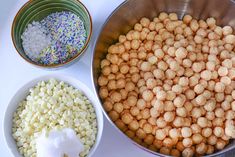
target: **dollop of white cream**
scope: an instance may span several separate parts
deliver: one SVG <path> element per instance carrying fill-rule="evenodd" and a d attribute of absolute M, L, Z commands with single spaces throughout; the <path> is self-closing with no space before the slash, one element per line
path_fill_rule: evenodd
<path fill-rule="evenodd" d="M 80 140 L 76 135 L 75 131 L 74 130 L 69 128 L 66 128 L 62 130 L 54 130 L 49 132 L 48 136 L 46 136 L 46 132 L 43 132 L 36 140 L 37 157 L 64 157 L 65 154 L 68 157 L 78 157 L 80 153 L 84 150 L 84 147 Z"/>

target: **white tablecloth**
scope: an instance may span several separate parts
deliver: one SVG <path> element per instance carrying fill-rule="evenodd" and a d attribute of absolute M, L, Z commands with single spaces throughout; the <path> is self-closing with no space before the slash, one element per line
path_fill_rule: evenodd
<path fill-rule="evenodd" d="M 87 51 L 80 61 L 69 67 L 68 68 L 56 71 L 49 71 L 37 68 L 30 65 L 20 58 L 15 49 L 12 43 L 11 38 L 11 25 L 14 17 L 16 13 L 19 9 L 27 0 L 0 0 L 0 127 L 0 157 L 13 157 L 10 152 L 7 148 L 6 142 L 4 141 L 3 128 L 3 120 L 4 112 L 9 102 L 13 95 L 22 85 L 26 83 L 30 80 L 34 78 L 45 74 L 58 73 L 62 73 L 74 76 L 75 77 L 83 82 L 92 89 L 90 70 L 92 51 L 94 44 L 94 40 L 97 36 L 97 34 L 105 20 L 108 16 L 123 0 L 82 0 L 90 12 L 92 16 L 93 22 L 93 36 L 91 42 Z M 143 151 L 138 148 L 129 141 L 127 140 L 125 136 L 121 134 L 115 129 L 110 125 L 106 118 L 104 118 L 104 130 L 101 142 L 97 150 L 93 156 L 96 157 L 154 157 L 154 155 Z M 231 153 L 230 157 L 235 157 Z"/>

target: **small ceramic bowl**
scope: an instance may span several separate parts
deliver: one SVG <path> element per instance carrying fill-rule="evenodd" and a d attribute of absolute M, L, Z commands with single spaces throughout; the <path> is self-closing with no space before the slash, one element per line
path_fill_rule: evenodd
<path fill-rule="evenodd" d="M 76 0 L 30 0 L 22 6 L 23 7 L 19 10 L 14 19 L 11 32 L 12 38 L 13 43 L 18 53 L 24 60 L 33 65 L 44 68 L 58 68 L 67 65 L 69 65 L 78 59 L 79 59 L 86 49 L 90 40 L 92 32 L 92 22 L 91 17 L 87 9 L 86 8 L 80 1 Z M 34 21 L 39 21 L 46 17 L 47 16 L 52 13 L 58 12 L 62 12 L 60 11 L 69 11 L 75 14 L 80 17 L 84 24 L 85 29 L 87 34 L 86 33 L 87 37 L 85 43 L 82 49 L 75 56 L 63 63 L 59 64 L 46 65 L 33 62 L 30 58 L 28 58 L 23 49 L 21 36 L 23 33 L 28 24 L 33 22 Z"/>
<path fill-rule="evenodd" d="M 91 149 L 88 155 L 88 157 L 92 156 L 92 155 L 96 149 L 101 139 L 102 134 L 103 130 L 103 116 L 101 108 L 96 98 L 92 92 L 88 87 L 78 80 L 74 78 L 69 76 L 59 75 L 47 75 L 34 79 L 21 87 L 12 98 L 5 112 L 4 119 L 4 134 L 5 140 L 11 153 L 12 153 L 14 157 L 22 157 L 22 156 L 19 152 L 15 141 L 12 135 L 12 123 L 13 115 L 17 108 L 19 103 L 20 102 L 26 98 L 26 97 L 29 93 L 29 89 L 37 85 L 38 82 L 42 81 L 46 81 L 50 79 L 51 78 L 55 78 L 56 80 L 63 81 L 68 84 L 74 87 L 83 92 L 86 97 L 91 101 L 95 110 L 96 115 L 98 132 L 97 131 L 96 139 L 95 143 Z"/>

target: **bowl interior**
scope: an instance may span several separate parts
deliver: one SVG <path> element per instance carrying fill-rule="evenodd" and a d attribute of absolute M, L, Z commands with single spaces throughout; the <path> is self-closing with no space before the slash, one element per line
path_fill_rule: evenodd
<path fill-rule="evenodd" d="M 64 11 L 69 11 L 79 16 L 83 22 L 86 32 L 86 36 L 87 36 L 85 44 L 83 48 L 80 52 L 84 50 L 87 45 L 89 41 L 92 29 L 91 26 L 91 19 L 89 14 L 87 10 L 83 4 L 76 0 L 32 0 L 34 1 L 29 1 L 20 9 L 15 18 L 12 27 L 12 38 L 14 45 L 16 49 L 22 57 L 30 63 L 40 65 L 40 64 L 34 62 L 29 59 L 25 53 L 22 45 L 22 41 L 21 36 L 23 33 L 28 24 L 33 22 L 34 21 L 39 21 L 46 17 L 47 16 L 52 13 Z M 77 53 L 74 57 L 68 60 L 67 62 L 69 62 L 81 54 L 82 53 Z M 46 65 L 42 65 L 40 66 L 44 66 Z"/>
<path fill-rule="evenodd" d="M 96 149 L 101 139 L 103 128 L 103 115 L 100 106 L 96 103 L 98 102 L 93 94 L 88 87 L 81 82 L 71 77 L 62 75 L 47 75 L 35 79 L 29 82 L 20 88 L 12 98 L 5 112 L 4 119 L 4 134 L 6 142 L 8 146 L 14 157 L 22 157 L 22 156 L 19 152 L 14 139 L 12 135 L 12 121 L 13 115 L 17 108 L 20 101 L 24 100 L 29 93 L 29 89 L 33 87 L 40 81 L 46 81 L 50 79 L 50 78 L 54 78 L 60 81 L 63 81 L 68 84 L 78 89 L 84 93 L 84 95 L 88 97 L 88 98 L 91 102 L 92 103 L 96 113 L 97 124 L 98 130 L 96 137 L 96 141 L 89 153 L 88 156 L 92 155 Z"/>
<path fill-rule="evenodd" d="M 227 25 L 231 25 L 235 30 L 235 2 L 231 0 L 224 0 L 222 3 L 221 0 L 146 0 L 127 0 L 120 5 L 109 17 L 106 21 L 98 37 L 97 37 L 94 49 L 94 53 L 92 63 L 92 72 L 94 89 L 96 90 L 96 94 L 102 104 L 102 100 L 99 96 L 99 89 L 97 81 L 101 71 L 100 66 L 101 60 L 105 58 L 109 46 L 117 42 L 120 34 L 126 34 L 129 30 L 133 29 L 135 23 L 136 23 L 143 17 L 147 17 L 151 19 L 157 16 L 161 12 L 166 12 L 170 13 L 172 12 L 177 13 L 178 17 L 181 18 L 186 14 L 190 14 L 192 16 L 197 19 L 205 19 L 209 17 L 213 17 L 217 20 L 217 24 L 222 26 Z M 228 151 L 235 148 L 235 140 L 234 140 L 222 150 L 211 155 L 206 156 L 212 156 L 220 154 Z M 154 152 L 138 144 L 131 140 L 135 144 L 143 149 L 159 156 L 167 156 L 156 152 Z M 109 117 L 105 110 L 103 109 L 105 115 L 110 122 L 114 127 L 120 131 L 119 129 Z"/>

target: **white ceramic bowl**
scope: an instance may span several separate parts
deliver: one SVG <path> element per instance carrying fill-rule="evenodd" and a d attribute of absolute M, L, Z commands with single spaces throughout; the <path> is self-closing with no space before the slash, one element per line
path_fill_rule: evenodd
<path fill-rule="evenodd" d="M 12 122 L 13 114 L 17 108 L 20 101 L 24 100 L 29 93 L 29 89 L 35 86 L 38 82 L 42 81 L 46 81 L 50 79 L 51 78 L 55 78 L 56 80 L 63 81 L 68 84 L 78 89 L 83 92 L 85 96 L 87 96 L 89 100 L 90 100 L 94 107 L 96 114 L 97 121 L 98 131 L 95 144 L 93 146 L 88 155 L 88 157 L 92 156 L 92 155 L 96 149 L 101 139 L 103 128 L 103 116 L 101 108 L 99 102 L 96 98 L 92 92 L 88 87 L 78 80 L 72 77 L 63 75 L 45 75 L 47 76 L 43 76 L 36 78 L 22 86 L 16 93 L 12 98 L 5 112 L 4 119 L 4 134 L 7 145 L 14 157 L 22 157 L 22 156 L 19 152 L 14 139 L 12 135 Z"/>

